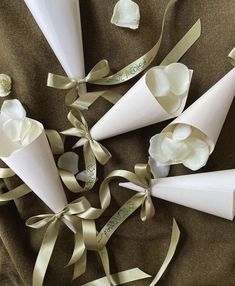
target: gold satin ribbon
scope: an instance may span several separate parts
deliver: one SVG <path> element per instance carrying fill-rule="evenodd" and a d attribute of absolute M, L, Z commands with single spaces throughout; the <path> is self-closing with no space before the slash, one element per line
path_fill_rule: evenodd
<path fill-rule="evenodd" d="M 30 193 L 31 191 L 31 189 L 25 184 L 23 184 L 5 193 L 1 194 L 0 195 L 0 202 L 6 202 L 20 198 Z M 6 179 L 15 176 L 15 173 L 9 168 L 0 168 L 0 179 Z"/>
<path fill-rule="evenodd" d="M 231 52 L 230 52 L 228 56 L 231 63 L 235 68 L 235 48 L 233 48 Z"/>
<path fill-rule="evenodd" d="M 122 96 L 118 93 L 113 91 L 107 90 L 95 92 L 88 92 L 78 97 L 80 84 L 87 83 L 91 83 L 102 78 L 106 76 L 110 73 L 110 69 L 109 64 L 107 60 L 102 60 L 96 64 L 88 74 L 85 78 L 77 80 L 64 76 L 57 75 L 50 73 L 48 74 L 47 85 L 49 87 L 65 90 L 70 90 L 65 99 L 66 105 L 81 110 L 85 110 L 89 108 L 98 98 L 102 97 L 113 104 L 115 104 Z"/>
<path fill-rule="evenodd" d="M 46 135 L 49 142 L 49 144 L 51 148 L 53 155 L 60 155 L 64 153 L 64 143 L 61 137 L 61 136 L 56 130 L 48 129 L 49 130 L 45 130 Z"/>
<path fill-rule="evenodd" d="M 67 130 L 61 132 L 61 134 L 68 136 L 73 136 L 86 139 L 86 141 L 83 147 L 84 158 L 85 162 L 85 166 L 87 173 L 88 177 L 88 181 L 83 188 L 77 183 L 75 183 L 74 176 L 71 176 L 71 174 L 63 170 L 60 170 L 60 174 L 62 179 L 66 186 L 74 192 L 80 192 L 84 191 L 89 190 L 93 187 L 96 181 L 96 175 L 97 169 L 96 164 L 96 160 L 104 166 L 112 156 L 108 150 L 101 144 L 92 138 L 90 134 L 89 128 L 85 119 L 81 112 L 78 110 L 71 110 L 68 115 L 68 119 L 73 127 Z M 80 120 L 76 119 L 80 116 Z"/>
<path fill-rule="evenodd" d="M 77 267 L 76 271 L 80 271 L 79 276 L 85 271 L 86 267 L 86 253 L 84 254 L 84 248 L 90 247 L 91 248 L 96 245 L 96 229 L 93 220 L 97 218 L 96 214 L 87 211 L 92 207 L 85 197 L 82 197 L 69 204 L 60 212 L 56 214 L 50 214 L 38 215 L 31 218 L 26 221 L 27 226 L 35 229 L 39 229 L 43 227 L 48 226 L 43 239 L 37 258 L 34 269 L 33 276 L 33 286 L 39 286 L 43 285 L 43 281 L 46 273 L 47 268 L 59 234 L 60 222 L 62 219 L 66 224 L 66 222 L 73 226 L 73 228 L 77 231 L 75 235 L 75 249 L 77 252 L 73 254 L 73 259 L 76 258 L 76 261 L 71 260 L 68 265 L 71 265 L 76 262 L 75 268 Z M 75 272 L 75 277 L 77 274 Z"/>

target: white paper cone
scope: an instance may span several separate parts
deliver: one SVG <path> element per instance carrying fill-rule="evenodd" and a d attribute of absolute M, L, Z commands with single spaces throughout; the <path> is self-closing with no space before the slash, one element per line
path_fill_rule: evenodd
<path fill-rule="evenodd" d="M 62 66 L 69 78 L 78 79 L 84 78 L 85 74 L 84 63 L 84 59 L 80 15 L 79 0 L 24 0 L 33 15 L 36 21 L 50 45 Z"/>
<path fill-rule="evenodd" d="M 27 146 L 21 149 L 15 150 L 10 156 L 6 157 L 1 157 L 1 160 L 5 162 L 22 180 L 44 203 L 48 205 L 51 210 L 56 213 L 60 211 L 67 205 L 67 201 L 62 184 L 60 180 L 53 156 L 48 143 L 44 130 L 43 130 L 40 136 L 33 142 Z M 3 146 L 2 140 L 0 144 L 0 150 Z"/>
<path fill-rule="evenodd" d="M 90 131 L 92 138 L 99 141 L 108 138 L 141 128 L 150 125 L 173 118 L 178 116 L 183 110 L 185 106 L 188 94 L 184 98 L 180 108 L 178 111 L 172 114 L 168 113 L 160 104 L 151 92 L 146 82 L 146 78 L 153 68 L 152 68 L 107 112 L 91 129 Z M 82 140 L 73 147 L 79 147 L 85 142 Z M 192 71 L 190 71 L 192 78 Z"/>
<path fill-rule="evenodd" d="M 230 170 L 220 171 L 215 172 L 203 173 L 181 176 L 170 177 L 157 179 L 152 180 L 152 196 L 175 203 L 226 219 L 233 220 L 235 207 L 234 199 L 235 183 L 235 169 Z M 121 183 L 118 185 L 136 191 L 142 191 L 144 190 L 140 187 L 131 183 Z"/>
<path fill-rule="evenodd" d="M 175 124 L 182 123 L 190 125 L 198 129 L 206 135 L 209 139 L 210 151 L 212 153 L 216 144 L 227 115 L 235 95 L 235 68 L 234 68 L 229 72 L 219 81 L 213 86 L 203 95 L 187 109 L 166 127 L 162 132 L 169 130 L 171 126 Z"/>

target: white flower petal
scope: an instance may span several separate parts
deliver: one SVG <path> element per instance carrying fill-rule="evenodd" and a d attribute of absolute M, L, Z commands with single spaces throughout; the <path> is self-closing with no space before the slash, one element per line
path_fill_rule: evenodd
<path fill-rule="evenodd" d="M 205 166 L 208 160 L 210 153 L 209 147 L 207 143 L 204 141 L 195 137 L 190 137 L 192 138 L 188 138 L 186 141 L 188 145 L 191 150 L 190 155 L 185 158 L 182 161 L 183 165 L 184 165 L 188 168 L 194 171 L 198 170 L 204 166 Z"/>
<path fill-rule="evenodd" d="M 3 130 L 4 132 L 11 141 L 16 143 L 20 143 L 21 139 L 21 132 L 23 124 L 23 122 L 21 121 L 9 119 L 3 125 Z"/>
<path fill-rule="evenodd" d="M 182 104 L 182 99 L 174 94 L 170 92 L 169 93 L 167 96 L 161 97 L 156 98 L 161 105 L 169 114 L 173 114 L 177 112 L 180 108 Z"/>
<path fill-rule="evenodd" d="M 83 182 L 88 182 L 89 178 L 88 178 L 86 170 L 83 171 L 76 175 L 76 179 Z"/>
<path fill-rule="evenodd" d="M 149 154 L 153 159 L 164 163 L 165 161 L 164 154 L 161 152 L 161 148 L 160 147 L 163 139 L 166 135 L 165 133 L 161 133 L 154 136 L 150 139 Z"/>
<path fill-rule="evenodd" d="M 26 116 L 26 112 L 24 108 L 20 102 L 19 100 L 15 99 L 11 100 L 5 100 L 3 103 L 1 110 L 1 115 L 6 118 L 18 120 L 23 120 Z"/>
<path fill-rule="evenodd" d="M 32 120 L 32 119 L 27 118 L 23 121 L 24 123 L 21 134 L 21 144 L 24 146 L 26 146 L 30 144 L 39 137 L 42 132 L 42 129 L 41 124 L 36 121 Z"/>
<path fill-rule="evenodd" d="M 189 89 L 190 81 L 190 72 L 188 68 L 183 64 L 179 63 L 174 63 L 165 67 L 164 70 L 168 77 L 169 82 L 170 80 L 171 91 L 176 95 L 182 95 Z"/>
<path fill-rule="evenodd" d="M 0 97 L 5 97 L 10 94 L 11 90 L 11 79 L 8 75 L 4 74 L 0 74 Z"/>
<path fill-rule="evenodd" d="M 165 159 L 165 161 L 180 162 L 190 154 L 190 150 L 188 146 L 184 141 L 174 140 L 173 139 L 166 136 L 162 139 L 161 145 L 160 147 Z"/>
<path fill-rule="evenodd" d="M 192 129 L 190 125 L 185 124 L 181 124 L 181 123 L 176 125 L 173 131 L 172 138 L 178 140 L 184 140 L 188 138 L 192 133 Z"/>
<path fill-rule="evenodd" d="M 169 165 L 163 165 L 158 162 L 151 157 L 149 157 L 148 165 L 149 163 L 151 170 L 151 171 L 155 179 L 160 178 L 167 177 L 169 175 L 170 167 Z"/>
<path fill-rule="evenodd" d="M 158 68 L 153 68 L 147 73 L 146 80 L 148 87 L 154 96 L 160 98 L 169 95 L 170 91 L 170 83 L 165 73 L 162 69 Z"/>
<path fill-rule="evenodd" d="M 58 162 L 58 167 L 62 169 L 70 172 L 75 175 L 76 174 L 77 174 L 79 170 L 78 169 L 78 163 L 79 157 L 76 153 L 72 152 L 67 152 L 65 153 L 59 157 Z"/>
<path fill-rule="evenodd" d="M 115 6 L 111 20 L 111 23 L 116 25 L 120 27 L 123 27 L 133 29 L 137 29 L 139 25 L 140 19 L 140 13 L 138 4 L 130 0 L 119 0 Z"/>

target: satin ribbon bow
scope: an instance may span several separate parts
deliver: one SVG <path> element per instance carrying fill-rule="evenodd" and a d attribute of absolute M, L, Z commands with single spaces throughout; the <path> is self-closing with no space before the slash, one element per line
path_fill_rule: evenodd
<path fill-rule="evenodd" d="M 60 224 L 61 220 L 65 222 L 75 234 L 75 243 L 74 252 L 68 266 L 74 264 L 74 278 L 76 278 L 85 272 L 86 268 L 86 249 L 92 250 L 96 250 L 96 229 L 94 219 L 98 218 L 94 212 L 90 212 L 91 206 L 87 199 L 85 197 L 81 197 L 66 206 L 61 212 L 54 214 L 45 214 L 32 217 L 25 222 L 27 226 L 35 229 L 39 229 L 46 226 L 47 227 L 36 261 L 33 274 L 33 286 L 39 286 L 43 285 L 43 282 L 49 262 L 59 234 Z"/>
<path fill-rule="evenodd" d="M 234 47 L 231 52 L 230 52 L 228 56 L 231 63 L 235 68 L 235 47 Z"/>

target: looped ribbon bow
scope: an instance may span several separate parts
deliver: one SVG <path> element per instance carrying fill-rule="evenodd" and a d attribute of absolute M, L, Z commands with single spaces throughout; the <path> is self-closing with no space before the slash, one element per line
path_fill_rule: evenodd
<path fill-rule="evenodd" d="M 229 54 L 228 57 L 232 65 L 235 67 L 235 46 Z"/>
<path fill-rule="evenodd" d="M 75 234 L 75 245 L 74 252 L 70 261 L 67 266 L 74 265 L 74 273 L 73 278 L 75 279 L 85 272 L 86 268 L 86 250 L 97 250 L 96 235 L 96 229 L 94 220 L 98 215 L 94 212 L 90 211 L 91 207 L 90 203 L 85 197 L 81 197 L 66 206 L 61 212 L 54 214 L 45 214 L 32 217 L 25 222 L 27 226 L 35 229 L 39 229 L 43 227 L 48 226 L 43 239 L 36 261 L 33 274 L 33 286 L 39 286 L 43 285 L 43 282 L 49 262 L 59 234 L 60 224 L 61 220 L 71 228 Z"/>
<path fill-rule="evenodd" d="M 90 133 L 89 128 L 85 119 L 81 112 L 78 110 L 71 110 L 68 115 L 68 119 L 73 126 L 74 127 L 61 132 L 61 134 L 68 136 L 73 136 L 77 137 L 84 138 L 86 141 L 83 146 L 84 157 L 86 170 L 87 171 L 88 181 L 85 183 L 85 187 L 80 190 L 81 191 L 91 189 L 94 185 L 96 181 L 96 160 L 104 166 L 112 156 L 108 150 L 101 144 L 97 141 L 92 138 Z M 62 179 L 66 176 L 66 172 L 62 170 Z M 77 119 L 77 116 L 79 116 L 80 120 Z M 62 181 L 66 182 L 66 178 Z"/>
<path fill-rule="evenodd" d="M 88 74 L 88 75 L 83 78 L 77 80 L 64 76 L 57 75 L 50 73 L 48 75 L 47 86 L 54 88 L 65 90 L 70 90 L 65 99 L 66 105 L 70 106 L 77 109 L 82 110 L 86 109 L 100 97 L 102 97 L 114 104 L 122 97 L 119 93 L 109 90 L 100 91 L 94 92 L 88 92 L 84 94 L 80 95 L 78 99 L 77 98 L 79 94 L 80 85 L 84 83 L 93 83 L 107 76 L 110 72 L 110 68 L 109 64 L 107 60 L 102 60 L 96 64 Z"/>

